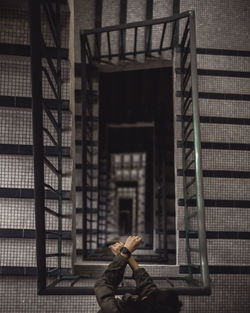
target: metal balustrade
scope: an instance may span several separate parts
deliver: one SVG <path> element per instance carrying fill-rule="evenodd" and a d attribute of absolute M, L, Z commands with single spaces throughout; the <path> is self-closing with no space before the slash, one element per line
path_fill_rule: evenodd
<path fill-rule="evenodd" d="M 182 97 L 181 101 L 182 119 L 182 133 L 183 167 L 183 189 L 184 199 L 186 243 L 186 249 L 187 263 L 189 275 L 189 279 L 193 280 L 193 273 L 200 267 L 202 286 L 208 292 L 210 283 L 209 278 L 205 224 L 203 189 L 201 158 L 200 125 L 199 115 L 198 96 L 197 59 L 196 56 L 195 21 L 194 12 L 191 12 L 184 29 L 180 45 L 181 51 L 181 87 Z M 190 231 L 190 220 L 197 218 L 197 230 L 199 241 L 198 247 L 192 247 L 190 241 L 190 236 L 194 231 Z M 200 265 L 193 264 L 192 259 L 194 253 L 199 253 Z M 187 177 L 187 173 L 192 167 L 195 173 L 194 177 Z"/>
<path fill-rule="evenodd" d="M 100 62 L 111 63 L 117 57 L 121 60 L 131 60 L 141 53 L 148 57 L 154 57 L 172 49 L 176 46 L 176 30 L 180 20 L 185 22 L 178 44 L 181 49 L 181 69 L 182 73 L 181 80 L 182 103 L 183 129 L 182 133 L 183 143 L 184 205 L 185 211 L 186 251 L 189 275 L 186 279 L 191 282 L 193 279 L 193 273 L 200 267 L 202 278 L 201 286 L 196 289 L 193 286 L 193 293 L 209 293 L 209 279 L 207 257 L 205 228 L 204 205 L 202 185 L 201 155 L 198 98 L 196 53 L 195 32 L 195 16 L 193 11 L 189 11 L 172 17 L 107 27 L 91 30 L 85 30 L 81 32 L 82 62 L 82 67 L 84 71 L 82 82 L 89 82 L 88 73 L 95 62 Z M 199 248 L 191 248 L 189 239 L 191 233 L 188 220 L 198 218 L 198 226 Z M 142 28 L 144 31 L 144 48 L 138 49 L 139 35 Z M 132 48 L 126 48 L 126 32 L 130 31 L 129 37 L 133 36 L 133 43 Z M 200 259 L 200 266 L 192 264 L 192 253 L 199 253 Z M 195 177 L 188 179 L 184 173 L 194 165 L 195 173 Z M 118 35 L 119 41 L 118 51 L 114 51 L 111 42 L 114 37 Z M 155 25 L 160 33 L 156 37 L 160 40 L 152 45 L 152 38 Z M 190 213 L 190 206 L 195 206 L 197 211 Z M 167 36 L 166 30 L 171 27 L 171 36 Z M 108 48 L 103 52 L 104 42 Z M 87 96 L 83 107 L 88 101 Z M 189 192 L 194 189 L 193 195 Z M 185 118 L 188 114 L 188 120 Z"/>
<path fill-rule="evenodd" d="M 105 27 L 99 29 L 87 30 L 81 31 L 82 65 L 83 72 L 82 81 L 85 85 L 83 89 L 83 108 L 92 104 L 86 96 L 90 79 L 88 74 L 95 63 L 106 63 L 115 64 L 118 60 L 132 60 L 142 54 L 146 57 L 155 57 L 160 56 L 166 51 L 171 51 L 178 45 L 181 50 L 181 69 L 182 115 L 183 119 L 182 123 L 183 159 L 183 171 L 184 177 L 183 181 L 184 199 L 186 241 L 186 251 L 188 271 L 188 276 L 181 279 L 186 280 L 188 287 L 175 288 L 179 293 L 194 294 L 209 294 L 210 290 L 209 283 L 205 226 L 204 205 L 202 183 L 200 134 L 199 112 L 198 103 L 198 89 L 196 55 L 195 30 L 195 15 L 193 11 L 190 11 L 167 18 L 146 21 Z M 197 218 L 198 227 L 197 231 L 199 240 L 198 248 L 191 247 L 190 242 L 190 235 L 194 234 L 190 230 L 189 220 Z M 190 179 L 185 175 L 187 170 L 193 166 L 195 170 L 195 176 Z M 200 264 L 192 264 L 192 253 L 199 254 L 200 260 Z M 128 49 L 126 45 L 126 35 L 129 30 L 129 36 L 133 39 L 133 43 Z M 178 39 L 176 32 L 179 26 L 180 21 L 185 24 Z M 201 282 L 194 278 L 193 273 L 197 273 L 197 268 L 201 273 Z M 143 49 L 138 43 L 142 34 L 145 34 Z M 118 49 L 117 52 L 110 42 L 117 42 L 118 37 Z M 154 37 L 155 27 L 158 27 L 157 42 Z M 166 34 L 169 27 L 171 30 L 170 36 Z M 86 133 L 86 125 L 83 125 L 83 133 Z M 192 206 L 196 208 L 195 214 L 192 210 Z M 164 227 L 164 235 L 167 231 Z M 192 194 L 189 191 L 194 190 Z"/>
<path fill-rule="evenodd" d="M 34 169 L 35 199 L 36 231 L 37 255 L 38 279 L 38 292 L 43 293 L 46 289 L 54 286 L 61 281 L 63 275 L 62 260 L 64 257 L 71 258 L 71 254 L 63 253 L 63 239 L 69 239 L 63 230 L 62 225 L 64 219 L 72 219 L 71 214 L 65 213 L 63 209 L 63 200 L 65 197 L 62 187 L 63 172 L 62 165 L 63 152 L 62 141 L 62 112 L 63 108 L 61 66 L 61 48 L 60 1 L 58 0 L 53 4 L 47 1 L 30 1 L 31 72 L 32 80 L 32 108 Z M 52 58 L 46 51 L 50 48 L 47 45 L 41 29 L 41 17 L 44 16 L 52 39 L 52 44 L 56 51 L 56 58 Z M 44 145 L 44 141 L 47 136 L 57 152 L 55 164 L 45 156 Z M 52 108 L 47 105 L 43 98 L 43 91 L 45 84 L 51 89 L 53 97 L 56 101 L 56 107 Z M 48 252 L 49 246 L 47 241 L 52 239 L 56 240 L 56 249 L 52 252 Z M 44 173 L 46 166 L 52 174 L 52 183 L 46 181 Z M 55 220 L 55 230 L 48 230 L 48 219 Z M 54 199 L 53 207 L 49 207 L 48 199 Z M 49 121 L 49 127 L 45 127 L 45 118 Z"/>
<path fill-rule="evenodd" d="M 96 210 L 97 186 L 93 184 L 95 163 L 93 162 L 94 156 L 97 152 L 93 130 L 99 122 L 93 111 L 94 98 L 92 70 L 95 63 L 100 62 L 112 63 L 112 59 L 130 60 L 142 54 L 148 57 L 160 56 L 166 51 L 172 51 L 178 45 L 181 49 L 181 64 L 182 74 L 181 81 L 182 103 L 182 119 L 184 194 L 186 245 L 187 264 L 189 275 L 180 277 L 153 277 L 164 280 L 168 278 L 176 281 L 181 280 L 186 283 L 185 287 L 172 287 L 178 294 L 193 295 L 210 295 L 210 289 L 205 228 L 204 203 L 203 197 L 202 182 L 200 135 L 197 81 L 196 49 L 195 36 L 195 16 L 193 11 L 188 11 L 171 17 L 113 26 L 81 32 L 82 86 L 82 105 L 83 109 L 82 124 L 82 188 L 83 210 L 83 249 L 85 256 L 92 247 L 94 229 L 92 218 Z M 33 102 L 33 119 L 34 141 L 36 215 L 37 229 L 38 281 L 38 287 L 40 294 L 94 294 L 93 287 L 75 287 L 76 283 L 91 278 L 84 276 L 73 276 L 63 271 L 61 262 L 64 255 L 61 250 L 62 234 L 61 222 L 64 217 L 61 207 L 56 214 L 58 218 L 58 252 L 51 254 L 45 254 L 45 189 L 43 173 L 44 163 L 58 176 L 58 188 L 51 189 L 56 195 L 59 204 L 62 199 L 62 192 L 60 179 L 62 172 L 60 160 L 56 170 L 49 162 L 44 161 L 42 125 L 42 91 L 40 41 L 40 28 L 38 17 L 40 13 L 36 1 L 31 1 L 31 17 Z M 55 274 L 55 279 L 50 285 L 46 284 L 47 271 L 45 262 L 47 257 L 58 257 L 58 268 L 50 268 L 50 274 Z M 192 218 L 197 218 L 199 243 L 197 247 L 192 247 L 190 241 L 190 222 Z M 58 15 L 58 10 L 47 13 L 51 29 L 58 29 L 54 23 L 58 19 L 50 18 Z M 128 49 L 126 45 L 126 35 L 129 30 L 133 32 L 133 47 Z M 51 86 L 60 104 L 60 75 L 55 88 Z M 111 39 L 114 33 L 118 34 L 119 43 L 117 52 L 115 51 Z M 160 26 L 161 31 L 156 45 L 154 35 L 154 26 Z M 195 252 L 199 254 L 200 264 L 192 264 L 192 256 Z M 49 110 L 45 109 L 54 126 L 61 127 L 61 120 L 54 121 L 50 115 Z M 185 173 L 194 166 L 195 176 L 190 180 Z M 186 25 L 178 38 L 179 21 L 184 21 Z M 60 56 L 58 56 L 57 69 L 52 69 L 53 73 L 60 74 Z M 134 293 L 133 289 L 124 287 L 118 290 L 119 294 L 129 291 Z M 144 48 L 138 46 L 139 39 L 143 33 Z M 57 143 L 60 151 L 61 141 L 59 137 L 52 142 Z M 107 45 L 107 53 L 101 49 L 105 40 Z M 60 48 L 60 41 L 56 35 L 55 45 Z M 167 36 L 167 29 L 171 29 L 171 36 Z M 51 79 L 43 69 L 49 83 Z M 201 275 L 201 281 L 196 277 L 196 273 Z M 45 11 L 53 9 L 47 5 Z M 62 114 L 59 108 L 58 117 Z M 66 283 L 62 286 L 58 284 L 62 282 Z M 88 230 L 91 236 L 87 237 Z M 146 30 L 142 33 L 140 29 Z M 52 213 L 50 208 L 48 212 Z"/>

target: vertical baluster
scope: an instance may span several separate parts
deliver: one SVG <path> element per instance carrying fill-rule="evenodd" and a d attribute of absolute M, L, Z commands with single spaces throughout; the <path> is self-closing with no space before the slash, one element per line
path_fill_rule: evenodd
<path fill-rule="evenodd" d="M 145 54 L 146 56 L 150 56 L 151 54 L 152 38 L 152 25 L 150 25 L 145 28 L 146 35 L 145 33 Z"/>
<path fill-rule="evenodd" d="M 33 139 L 34 172 L 34 187 L 35 207 L 36 229 L 36 244 L 37 266 L 38 270 L 37 275 L 37 284 L 38 292 L 43 291 L 46 287 L 46 251 L 45 228 L 45 203 L 44 180 L 44 165 L 43 160 L 44 156 L 43 137 L 43 117 L 42 94 L 42 90 L 41 51 L 41 19 L 40 4 L 35 0 L 29 0 L 30 31 L 31 53 L 31 71 L 32 93 L 32 117 Z"/>
<path fill-rule="evenodd" d="M 61 58 L 59 50 L 61 47 L 61 30 L 60 23 L 61 19 L 60 4 L 60 0 L 56 0 L 56 36 L 58 45 L 57 48 L 57 62 L 56 60 L 57 66 L 57 82 L 58 108 L 57 112 L 58 116 L 58 144 L 59 148 L 58 155 L 58 171 L 62 174 L 62 148 L 61 150 L 62 144 L 62 112 L 61 89 L 62 82 L 61 75 Z M 61 269 L 62 262 L 61 258 L 62 248 L 62 216 L 61 218 L 62 212 L 62 177 L 60 174 L 58 177 L 58 193 L 59 191 L 58 200 L 58 213 L 60 214 L 58 218 L 58 231 L 60 235 L 58 238 L 58 268 Z M 60 275 L 61 277 L 61 272 Z"/>
<path fill-rule="evenodd" d="M 163 48 L 163 44 L 166 30 L 167 24 L 168 23 L 164 23 L 163 26 L 163 28 L 160 42 L 159 51 L 158 53 L 161 54 Z"/>
<path fill-rule="evenodd" d="M 82 101 L 82 117 L 81 121 L 82 123 L 81 128 L 82 150 L 82 207 L 82 249 L 83 251 L 82 258 L 86 260 L 87 254 L 87 204 L 88 204 L 86 187 L 87 183 L 87 147 L 86 136 L 87 114 L 87 108 L 88 104 L 87 97 L 87 83 L 86 79 L 87 75 L 86 56 L 86 43 L 85 45 L 86 36 L 81 33 L 81 60 L 82 68 L 81 75 L 82 75 L 81 79 Z"/>
<path fill-rule="evenodd" d="M 120 38 L 119 43 L 120 43 L 119 48 L 119 55 L 120 59 L 124 59 L 125 57 L 125 38 L 126 34 L 125 29 L 121 29 L 120 32 L 120 36 L 119 40 Z"/>
<path fill-rule="evenodd" d="M 100 50 L 101 39 L 101 35 L 102 34 L 98 33 L 96 34 L 95 35 L 95 58 L 99 63 L 100 59 L 100 55 L 101 51 Z"/>
<path fill-rule="evenodd" d="M 183 171 L 183 187 L 184 209 L 184 217 L 185 235 L 186 233 L 185 242 L 185 248 L 187 259 L 187 261 L 188 265 L 192 263 L 191 255 L 190 250 L 190 245 L 189 234 L 190 224 L 188 216 L 189 214 L 188 202 L 187 200 L 188 196 L 186 187 L 187 183 L 186 171 Z M 186 150 L 187 146 L 185 140 L 184 142 L 185 134 L 184 130 L 185 126 L 184 122 L 185 108 L 185 104 L 187 100 L 188 99 L 185 99 L 184 91 L 183 93 L 184 88 L 183 84 L 184 74 L 182 70 L 181 72 L 181 89 L 182 93 L 181 106 L 181 112 L 183 117 L 182 120 L 182 155 L 183 156 L 182 160 L 183 168 L 185 168 L 187 160 L 186 159 Z M 183 63 L 183 59 L 185 56 L 185 50 L 181 45 L 181 63 Z M 192 269 L 188 266 L 189 276 L 192 277 Z"/>
<path fill-rule="evenodd" d="M 111 44 L 110 41 L 110 32 L 109 31 L 105 34 L 107 34 L 108 48 L 109 60 L 113 59 L 112 58 Z"/>
<path fill-rule="evenodd" d="M 134 32 L 134 58 L 136 56 L 137 52 L 137 39 L 138 31 L 138 27 L 135 27 Z"/>
<path fill-rule="evenodd" d="M 175 19 L 172 31 L 172 34 L 170 47 L 173 48 L 174 41 L 175 37 L 176 28 L 178 21 L 177 23 L 177 19 L 176 21 Z"/>

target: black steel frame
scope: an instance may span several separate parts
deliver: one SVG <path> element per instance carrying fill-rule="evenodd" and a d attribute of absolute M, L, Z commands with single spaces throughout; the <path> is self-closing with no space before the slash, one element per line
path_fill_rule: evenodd
<path fill-rule="evenodd" d="M 38 279 L 38 294 L 45 294 L 59 282 L 63 277 L 65 271 L 62 267 L 62 257 L 72 257 L 62 252 L 62 241 L 63 237 L 62 222 L 63 219 L 71 219 L 71 215 L 64 214 L 62 204 L 63 199 L 62 180 L 63 176 L 62 161 L 63 156 L 62 137 L 62 119 L 63 101 L 61 95 L 62 84 L 61 71 L 61 64 L 62 60 L 61 49 L 61 20 L 60 16 L 61 6 L 61 1 L 57 0 L 54 4 L 44 0 L 29 0 L 30 18 L 31 65 L 32 97 L 32 109 L 34 172 L 35 204 L 36 228 L 37 261 Z M 46 51 L 52 47 L 46 47 L 46 41 L 41 30 L 41 21 L 42 11 L 48 24 L 53 40 L 53 45 L 56 52 L 56 57 L 50 57 Z M 44 141 L 45 135 L 50 140 L 57 152 L 56 156 L 57 160 L 55 165 L 45 156 L 44 149 Z M 50 87 L 57 105 L 53 112 L 43 99 L 43 90 L 45 82 Z M 55 252 L 51 253 L 47 253 L 46 248 L 47 240 L 52 235 L 57 241 L 57 248 Z M 52 231 L 46 228 L 46 214 L 57 219 L 57 229 Z M 56 176 L 56 187 L 47 183 L 44 173 L 45 167 L 49 170 L 51 174 Z M 46 202 L 48 198 L 56 200 L 56 209 L 47 207 Z M 51 126 L 52 131 L 45 126 L 44 119 L 44 115 L 48 119 Z M 50 267 L 48 263 L 50 259 L 54 259 L 57 266 Z"/>

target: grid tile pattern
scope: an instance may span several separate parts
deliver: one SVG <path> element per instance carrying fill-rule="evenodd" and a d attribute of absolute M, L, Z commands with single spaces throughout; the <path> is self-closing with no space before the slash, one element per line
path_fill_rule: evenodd
<path fill-rule="evenodd" d="M 0 250 L 2 255 L 4 255 L 4 258 L 1 258 L 0 266 L 15 266 L 32 267 L 36 267 L 36 242 L 34 239 L 4 238 L 0 238 L 1 247 Z M 57 253 L 57 240 L 46 240 L 46 253 Z M 62 245 L 62 252 L 71 254 L 71 241 L 65 240 Z M 67 257 L 62 257 L 62 268 L 71 268 L 71 256 Z M 55 267 L 57 264 L 57 257 L 47 258 L 47 267 Z"/>
<path fill-rule="evenodd" d="M 3 144 L 33 145 L 32 132 L 32 114 L 31 110 L 27 109 L 22 109 L 10 108 L 12 109 L 0 108 L 0 143 Z M 72 118 L 69 112 L 63 113 L 62 122 L 65 128 L 62 135 L 62 145 L 70 147 L 71 143 L 71 131 L 70 127 Z M 44 125 L 50 132 L 56 139 L 56 135 L 55 130 L 51 122 L 44 112 Z M 44 134 L 44 146 L 52 146 L 53 144 L 46 134 Z M 56 114 L 54 110 L 54 115 L 56 118 Z"/>
<path fill-rule="evenodd" d="M 1 96 L 31 97 L 31 86 L 30 75 L 31 77 L 30 58 L 28 57 L 0 55 L 0 81 L 1 79 L 0 92 Z M 69 99 L 69 62 L 65 60 L 62 60 L 62 99 Z M 47 79 L 43 73 L 43 97 L 50 99 L 55 99 L 55 96 L 49 84 Z M 52 75 L 46 60 L 43 60 L 43 65 L 47 70 L 54 84 L 54 79 Z"/>
<path fill-rule="evenodd" d="M 34 171 L 33 158 L 29 156 L 20 156 L 6 155 L 2 155 L 0 165 L 0 186 L 4 188 L 34 188 Z M 45 178 L 45 182 L 50 185 L 57 190 L 57 177 L 46 165 L 44 170 Z M 71 173 L 72 168 L 70 159 L 63 159 L 63 173 Z M 69 175 L 63 179 L 63 190 L 71 190 L 71 178 Z M 48 159 L 57 169 L 57 158 L 48 157 Z"/>
<path fill-rule="evenodd" d="M 217 1 L 181 0 L 181 11 L 195 8 L 197 19 L 197 34 L 199 47 L 249 50 L 249 5 L 247 0 Z M 36 313 L 45 312 L 84 312 L 88 313 L 97 312 L 98 308 L 95 297 L 91 296 L 62 296 L 40 297 L 36 295 L 36 279 L 27 277 L 0 277 L 4 288 L 0 288 L 1 306 L 6 313 L 20 312 L 32 312 Z M 184 304 L 182 312 L 207 313 L 215 312 L 226 313 L 248 313 L 250 305 L 249 294 L 250 282 L 249 275 L 212 275 L 212 297 L 181 297 Z M 225 240 L 217 239 L 208 241 L 209 255 L 211 264 L 249 264 L 249 244 L 247 240 Z M 249 210 L 240 208 L 207 208 L 207 224 L 208 230 L 249 231 Z M 34 228 L 33 208 L 29 200 L 0 199 L 0 204 L 4 227 L 23 228 Z M 249 171 L 249 151 L 203 150 L 203 165 L 209 169 L 220 169 Z M 19 240 L 1 238 L 1 256 L 6 254 L 7 258 L 1 259 L 2 264 L 11 265 L 22 264 L 26 266 L 35 264 L 35 249 L 34 240 L 30 239 Z M 13 17 L 9 20 L 6 11 L 0 10 L 1 36 L 1 42 L 8 42 L 24 44 L 29 43 L 28 32 L 27 13 L 17 12 L 11 13 Z M 247 199 L 248 180 L 210 178 L 205 180 L 206 188 L 205 193 L 206 197 L 221 197 L 236 199 Z M 249 117 L 248 103 L 241 101 L 204 99 L 200 101 L 202 115 L 229 117 Z M 203 56 L 198 56 L 199 68 L 244 71 L 249 71 L 249 60 L 241 57 L 215 56 Z M 230 92 L 248 93 L 249 80 L 244 81 L 238 78 L 222 79 L 224 80 L 201 77 L 200 85 L 201 91 Z M 223 139 L 224 134 L 230 134 L 230 140 L 237 142 L 246 142 L 248 126 L 220 126 L 213 124 L 203 128 L 203 135 L 206 140 L 213 138 L 219 142 Z M 18 144 L 22 142 L 31 144 L 30 132 L 29 123 L 24 112 L 17 120 L 26 122 L 18 122 L 23 132 L 19 130 L 8 131 L 10 125 L 15 129 L 17 124 L 6 121 L 2 129 L 2 139 L 4 143 L 14 142 Z M 75 15 L 82 23 L 76 23 L 76 36 L 78 39 L 78 27 L 87 28 L 93 28 L 94 14 L 93 1 L 77 1 Z M 141 1 L 129 1 L 129 21 L 143 20 L 145 11 L 145 0 Z M 9 81 L 17 79 L 17 87 L 12 87 L 18 95 L 29 95 L 29 88 L 21 84 L 22 77 L 12 75 L 10 70 Z M 160 17 L 167 1 L 160 0 L 155 2 L 154 17 Z M 176 186 L 178 197 L 182 194 L 181 179 L 178 178 Z M 179 256 L 183 263 L 183 248 L 181 239 Z M 5 84 L 4 96 L 11 92 L 9 87 Z M 180 149 L 176 151 L 177 163 L 180 158 Z M 13 215 L 6 211 L 8 207 L 13 209 Z M 54 222 L 49 219 L 50 226 L 54 229 Z M 7 133 L 11 141 L 4 141 Z M 79 55 L 79 46 L 77 46 L 76 59 Z M 178 220 L 182 220 L 180 207 Z M 50 249 L 55 248 L 51 242 Z M 70 261 L 64 265 L 70 266 Z M 9 76 L 4 76 L 7 81 Z M 180 230 L 182 225 L 178 224 Z M 176 113 L 181 114 L 177 109 Z"/>
<path fill-rule="evenodd" d="M 0 42 L 2 43 L 28 45 L 30 44 L 29 21 L 29 15 L 27 7 L 25 4 L 23 6 L 18 5 L 17 8 L 9 7 L 3 3 L 1 3 L 0 16 L 0 30 L 1 28 L 0 37 Z M 68 47 L 68 23 L 69 15 L 68 11 L 64 11 L 61 16 L 62 22 L 62 47 Z M 43 24 L 42 31 L 46 40 L 46 44 L 49 46 L 54 46 L 53 40 L 51 34 L 48 23 L 46 22 L 46 18 L 42 11 L 43 16 L 42 17 Z"/>
<path fill-rule="evenodd" d="M 193 9 L 196 11 L 197 22 L 196 23 L 199 30 L 197 33 L 197 45 L 198 47 L 222 49 L 250 50 L 249 29 L 250 25 L 246 22 L 249 18 L 250 14 L 249 2 L 246 0 L 236 1 L 238 0 L 223 0 L 219 2 L 215 0 L 209 1 L 190 0 L 186 1 L 181 0 L 181 12 Z"/>
<path fill-rule="evenodd" d="M 4 198 L 0 198 L 0 212 L 1 218 L 0 225 L 0 229 L 10 229 L 35 230 L 35 216 L 34 199 L 22 199 Z M 51 215 L 46 214 L 46 229 L 51 230 L 55 230 L 58 228 L 57 219 Z M 71 231 L 71 223 L 72 223 L 70 219 L 63 219 L 62 224 L 62 229 L 66 231 Z M 63 212 L 70 215 L 72 203 L 69 201 L 63 201 Z M 57 202 L 53 200 L 46 200 L 46 205 L 50 208 L 57 212 Z"/>
<path fill-rule="evenodd" d="M 250 249 L 249 240 L 243 240 L 213 239 L 207 239 L 208 261 L 209 265 L 248 265 L 250 262 Z M 180 264 L 185 264 L 187 263 L 185 251 L 185 239 L 179 239 L 179 258 L 178 260 Z M 192 253 L 192 260 L 193 264 L 199 264 L 199 253 Z M 190 246 L 193 248 L 198 248 L 198 239 L 190 239 Z"/>

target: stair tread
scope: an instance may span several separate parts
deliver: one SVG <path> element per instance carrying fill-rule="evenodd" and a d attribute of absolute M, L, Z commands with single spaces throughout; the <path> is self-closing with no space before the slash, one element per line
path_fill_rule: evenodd
<path fill-rule="evenodd" d="M 7 43 L 0 43 L 0 55 L 8 55 L 21 56 L 25 56 L 29 57 L 30 55 L 30 45 L 19 44 Z M 48 47 L 47 49 L 49 57 L 56 58 L 57 56 L 57 49 L 52 47 Z M 64 59 L 68 59 L 68 54 L 69 50 L 66 48 L 61 48 L 60 50 L 60 54 L 63 60 Z"/>
<path fill-rule="evenodd" d="M 12 107 L 19 108 L 27 108 L 31 109 L 32 107 L 32 97 L 9 96 L 5 96 L 1 95 L 0 98 L 0 107 L 5 107 L 14 108 Z M 48 108 L 52 110 L 56 110 L 57 108 L 57 106 L 58 100 L 54 99 L 48 99 L 44 98 L 43 101 L 48 107 Z M 69 100 L 62 100 L 62 110 L 64 111 L 68 111 L 69 109 Z"/>
<path fill-rule="evenodd" d="M 16 198 L 33 199 L 34 197 L 34 189 L 32 188 L 0 188 L 0 198 Z M 50 191 L 51 190 L 47 190 L 45 191 L 46 197 L 47 199 L 56 200 L 57 198 L 54 192 Z M 70 198 L 70 191 L 69 191 L 63 190 L 65 191 L 62 191 L 63 196 L 63 200 L 69 200 Z"/>
<path fill-rule="evenodd" d="M 0 144 L 0 154 L 17 155 L 33 155 L 33 145 L 13 144 Z M 58 155 L 57 148 L 53 146 L 44 146 L 45 155 L 48 156 L 56 156 Z M 63 157 L 70 157 L 70 149 L 71 148 L 63 146 L 65 147 L 62 147 Z"/>

